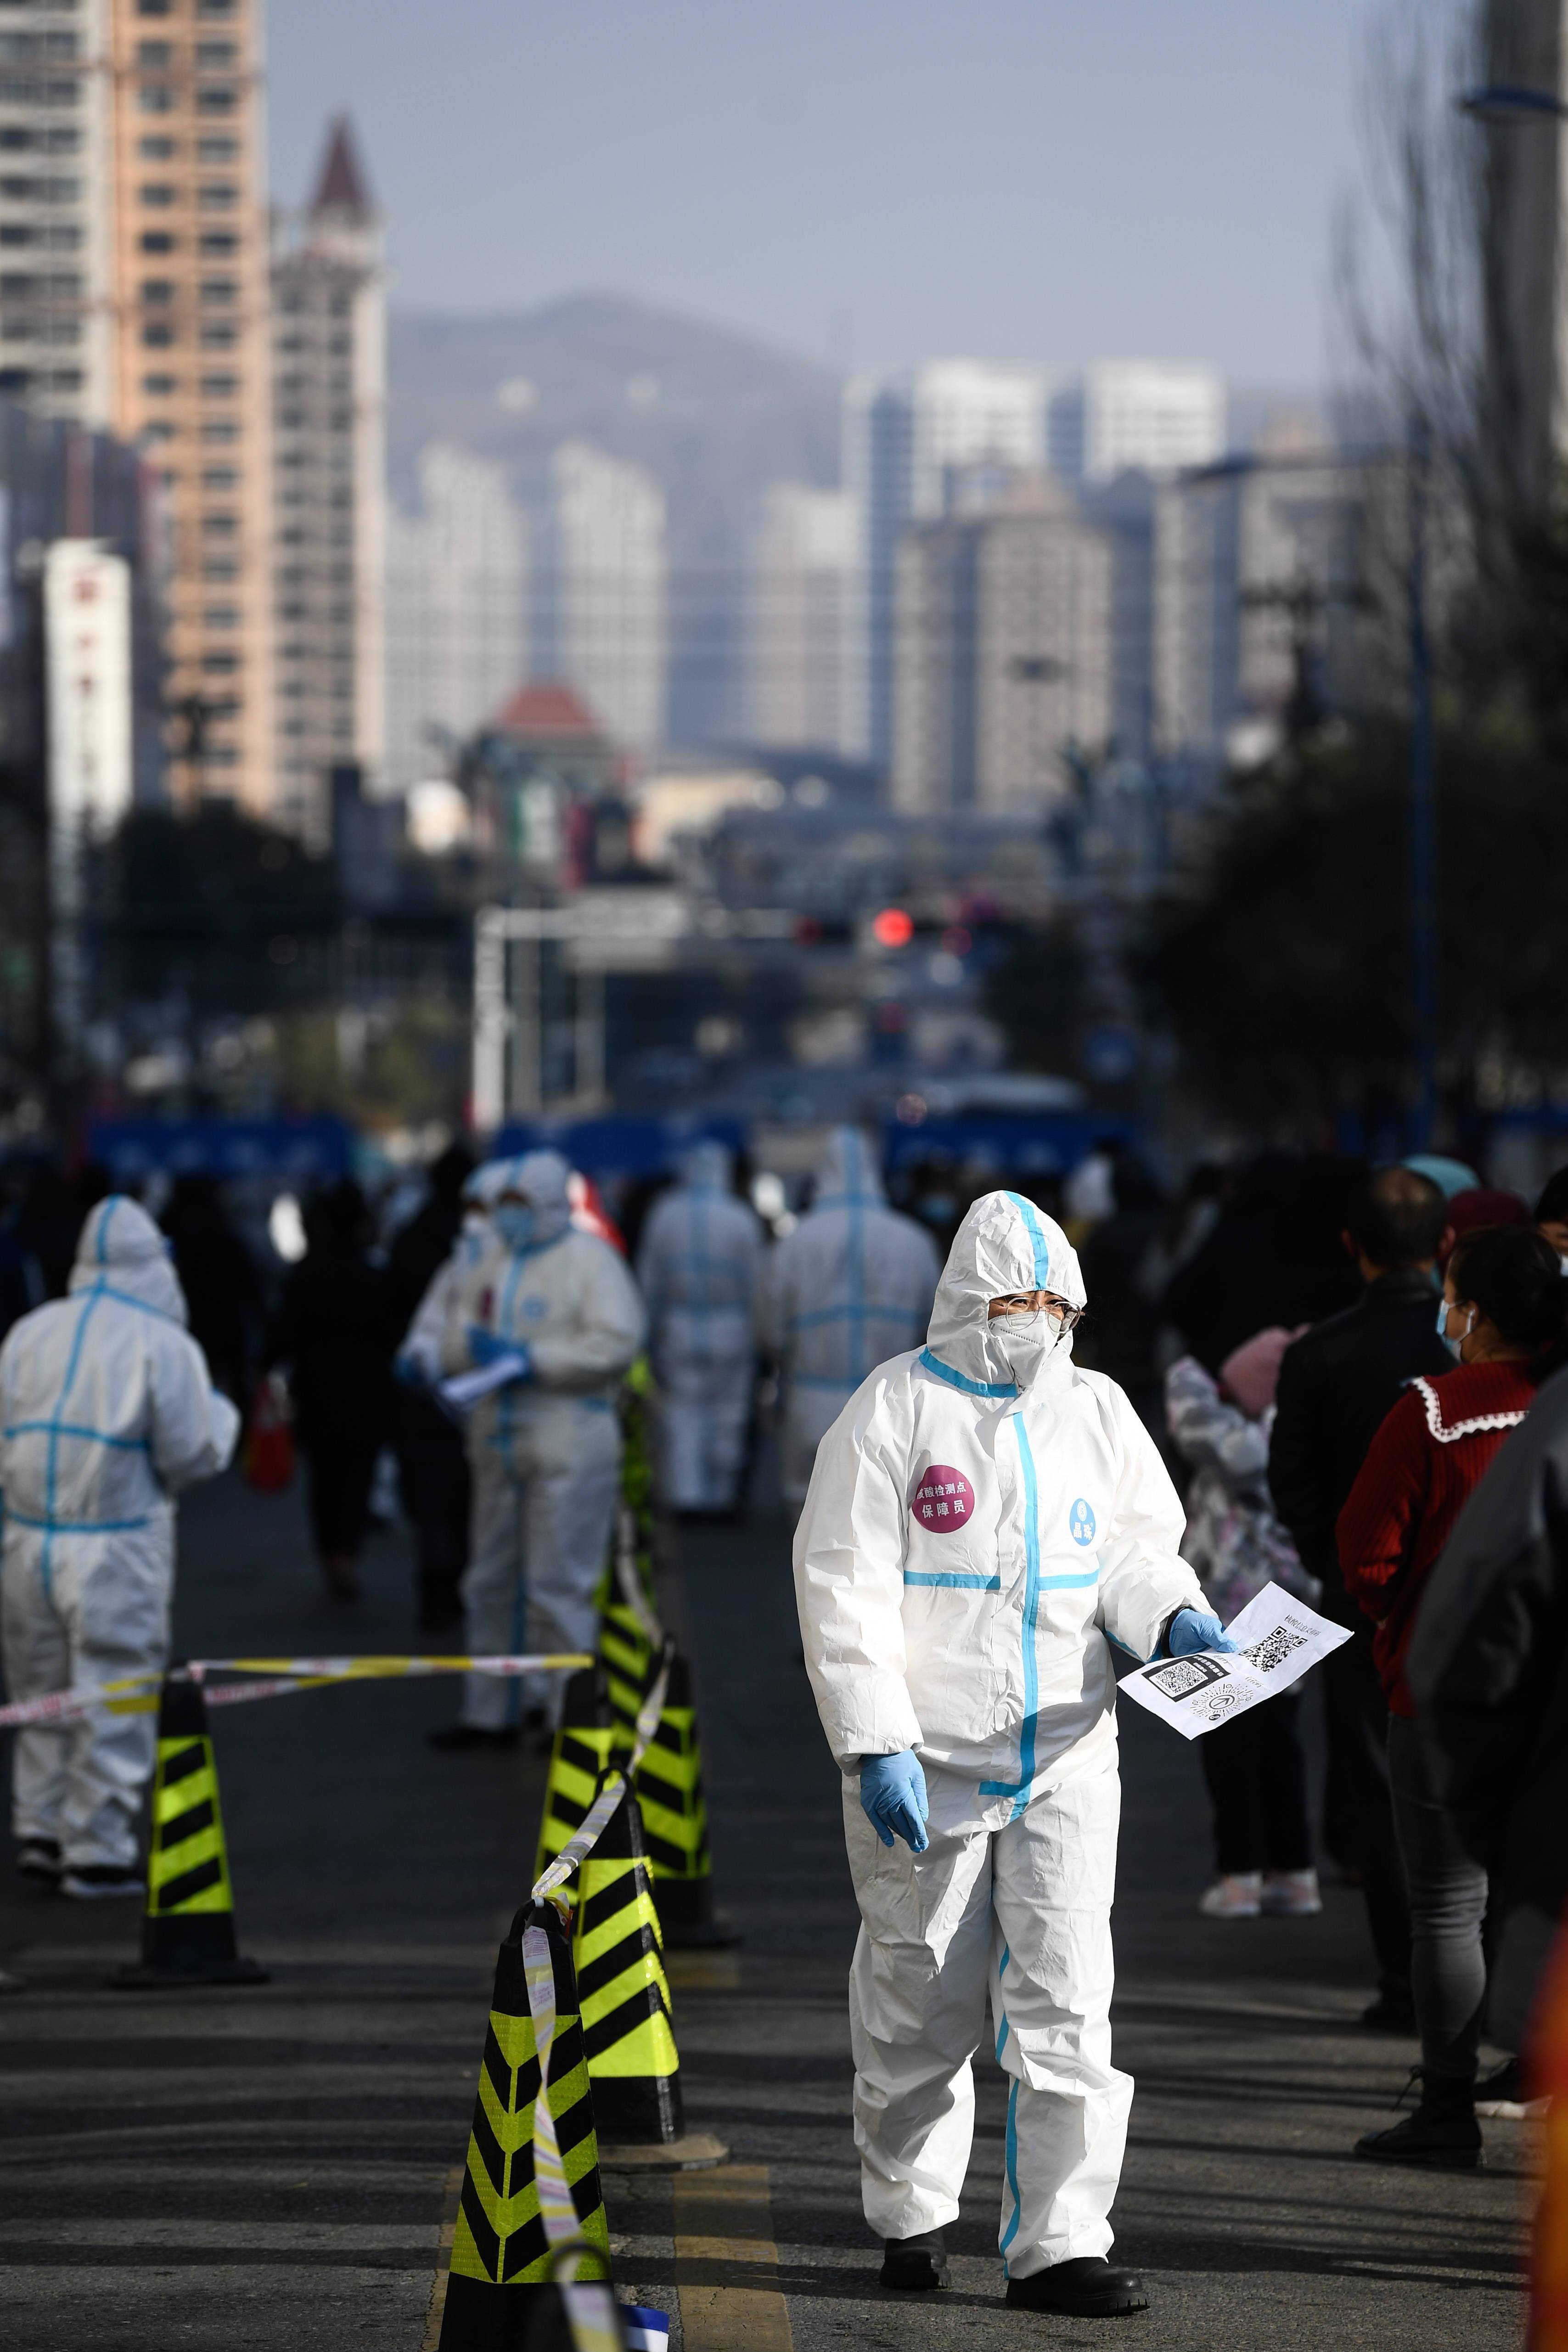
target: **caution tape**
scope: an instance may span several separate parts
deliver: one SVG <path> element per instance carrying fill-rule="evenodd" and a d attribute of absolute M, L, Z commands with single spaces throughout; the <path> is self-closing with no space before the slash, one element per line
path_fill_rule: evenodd
<path fill-rule="evenodd" d="M 590 1666 L 593 1660 L 586 1654 L 546 1654 L 535 1655 L 380 1656 L 322 1658 L 246 1658 L 185 1661 L 183 1670 L 203 1686 L 208 1706 L 240 1704 L 333 1684 L 465 1672 L 505 1677 Z M 162 1675 L 147 1675 L 96 1685 L 53 1692 L 0 1707 L 0 1729 L 68 1725 L 99 1712 L 119 1717 L 156 1711 Z M 210 1685 L 204 1678 L 214 1673 L 241 1673 L 264 1677 L 253 1682 Z"/>
<path fill-rule="evenodd" d="M 538 2069 L 538 2086 L 534 2107 L 534 2177 L 541 2220 L 553 2260 L 552 2267 L 568 2318 L 574 2352 L 616 2352 L 622 2342 L 612 2290 L 604 2281 L 579 2281 L 575 2274 L 583 2254 L 590 2251 L 583 2240 L 549 2103 L 549 2063 L 557 2021 L 553 1959 L 545 1929 L 530 1925 L 522 1935 L 523 1967 Z"/>

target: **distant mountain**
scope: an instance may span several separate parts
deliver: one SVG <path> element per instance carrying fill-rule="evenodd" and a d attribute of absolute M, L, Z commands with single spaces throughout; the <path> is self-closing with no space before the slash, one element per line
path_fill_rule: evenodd
<path fill-rule="evenodd" d="M 394 311 L 390 328 L 390 459 L 394 496 L 411 498 L 414 456 L 431 439 L 447 440 L 507 465 L 519 496 L 532 505 L 542 498 L 549 456 L 561 440 L 576 435 L 650 469 L 666 491 L 672 575 L 672 735 L 686 740 L 734 730 L 732 692 L 738 637 L 738 562 L 747 520 L 759 491 L 783 478 L 827 487 L 839 480 L 840 381 L 827 369 L 729 332 L 613 295 L 579 295 L 526 314 L 467 318 Z"/>

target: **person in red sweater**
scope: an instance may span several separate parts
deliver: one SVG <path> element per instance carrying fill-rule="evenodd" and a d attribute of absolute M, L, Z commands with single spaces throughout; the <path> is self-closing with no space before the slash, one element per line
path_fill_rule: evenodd
<path fill-rule="evenodd" d="M 1375 1654 L 1390 1704 L 1388 1758 L 1396 1832 L 1408 1889 L 1412 1926 L 1412 1983 L 1421 2042 L 1421 2103 L 1401 2124 L 1361 2137 L 1355 2153 L 1375 2160 L 1468 2169 L 1480 2162 L 1481 2137 L 1475 2112 L 1476 2070 L 1486 1978 L 1481 1936 L 1488 1882 L 1439 1799 L 1403 1671 L 1423 1590 L 1464 1504 L 1533 1402 L 1538 1384 L 1568 1354 L 1568 1283 L 1555 1252 L 1533 1229 L 1489 1228 L 1461 1236 L 1447 1263 L 1437 1328 L 1458 1364 L 1451 1372 L 1415 1379 L 1382 1423 L 1340 1516 L 1336 1536 L 1344 1586 L 1375 1624 Z"/>

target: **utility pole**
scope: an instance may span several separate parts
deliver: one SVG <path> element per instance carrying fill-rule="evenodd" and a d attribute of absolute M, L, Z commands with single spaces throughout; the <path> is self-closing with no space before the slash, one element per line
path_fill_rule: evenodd
<path fill-rule="evenodd" d="M 1416 1084 L 1414 1143 L 1416 1150 L 1428 1148 L 1435 1132 L 1438 1104 L 1438 1033 L 1437 844 L 1432 665 L 1427 611 L 1427 588 L 1430 440 L 1426 419 L 1412 415 L 1407 455 L 1408 567 L 1407 575 L 1410 683 L 1409 824 L 1409 924 Z"/>

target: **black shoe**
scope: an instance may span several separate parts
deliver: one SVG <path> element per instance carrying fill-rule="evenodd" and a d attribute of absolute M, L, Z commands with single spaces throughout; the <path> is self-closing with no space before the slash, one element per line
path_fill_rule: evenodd
<path fill-rule="evenodd" d="M 1141 2280 L 1132 2271 L 1112 2266 L 1103 2257 L 1082 2257 L 1061 2262 L 1024 2278 L 1008 2281 L 1006 2298 L 1008 2307 L 1055 2312 L 1069 2315 L 1091 2317 L 1126 2315 L 1147 2309 L 1148 2298 Z"/>
<path fill-rule="evenodd" d="M 476 1749 L 515 1750 L 518 1744 L 519 1733 L 517 1726 L 493 1729 L 459 1723 L 430 1731 L 427 1735 L 428 1745 L 435 1748 L 450 1752 L 460 1752 Z"/>
<path fill-rule="evenodd" d="M 1476 2169 L 1483 2164 L 1482 2136 L 1473 2114 L 1467 2118 L 1435 2116 L 1427 2108 L 1420 2107 L 1391 2127 L 1364 2135 L 1354 2144 L 1354 2155 L 1373 2161 L 1445 2169 Z"/>
<path fill-rule="evenodd" d="M 1403 2035 L 1414 2035 L 1417 2030 L 1414 2002 L 1408 1988 L 1385 1987 L 1361 2014 L 1360 2023 L 1368 2029 Z"/>
<path fill-rule="evenodd" d="M 61 1849 L 57 1841 L 41 1838 L 28 1838 L 21 1843 L 16 1858 L 16 1868 L 21 1874 L 37 1882 L 53 1886 L 57 1885 L 63 1874 Z"/>
<path fill-rule="evenodd" d="M 884 2240 L 884 2258 L 879 2283 L 883 2287 L 904 2292 L 926 2292 L 949 2287 L 950 2275 L 941 2231 L 919 2233 L 904 2240 Z"/>
<path fill-rule="evenodd" d="M 1474 2111 L 1474 2078 L 1436 2076 L 1414 2067 L 1401 2100 L 1417 2082 L 1421 2087 L 1420 2102 L 1415 2111 L 1392 2126 L 1364 2135 L 1354 2145 L 1354 2154 L 1368 2160 L 1441 2169 L 1475 2169 L 1483 2163 L 1482 2137 Z"/>

